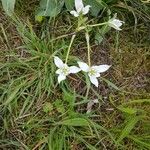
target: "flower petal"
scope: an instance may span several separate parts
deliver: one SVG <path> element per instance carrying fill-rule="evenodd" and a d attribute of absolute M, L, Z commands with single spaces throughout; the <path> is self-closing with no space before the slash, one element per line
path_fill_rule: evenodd
<path fill-rule="evenodd" d="M 54 62 L 57 67 L 60 68 L 64 65 L 63 61 L 59 58 L 56 56 L 54 58 Z"/>
<path fill-rule="evenodd" d="M 72 66 L 68 68 L 70 69 L 69 72 L 70 73 L 77 73 L 82 70 L 80 68 L 75 66 Z"/>
<path fill-rule="evenodd" d="M 88 5 L 82 9 L 82 13 L 85 15 L 88 13 L 91 6 L 89 5 Z"/>
<path fill-rule="evenodd" d="M 115 29 L 121 31 L 119 30 L 123 30 L 120 28 L 124 22 L 119 20 L 120 19 L 116 19 L 114 18 L 112 19 L 108 22 L 109 26 L 114 28 Z"/>
<path fill-rule="evenodd" d="M 58 76 L 58 83 L 59 83 L 67 78 L 66 77 L 66 76 L 61 74 Z"/>
<path fill-rule="evenodd" d="M 90 76 L 90 80 L 92 84 L 94 84 L 97 88 L 98 86 L 98 79 L 96 77 L 92 76 Z"/>
<path fill-rule="evenodd" d="M 75 7 L 78 13 L 80 13 L 83 8 L 84 7 L 83 2 L 82 0 L 75 0 Z"/>
<path fill-rule="evenodd" d="M 98 66 L 93 66 L 93 68 L 97 70 L 98 73 L 101 73 L 106 71 L 112 66 L 108 65 L 100 65 Z"/>
<path fill-rule="evenodd" d="M 100 73 L 96 73 L 95 76 L 96 77 L 100 77 Z"/>
<path fill-rule="evenodd" d="M 79 16 L 78 12 L 74 11 L 71 11 L 70 14 L 71 14 L 75 17 L 78 17 Z"/>
<path fill-rule="evenodd" d="M 89 67 L 86 63 L 82 62 L 77 62 L 82 71 L 87 72 L 89 71 Z"/>
<path fill-rule="evenodd" d="M 118 20 L 120 19 L 114 19 L 112 22 L 113 24 L 119 27 L 123 25 L 122 24 L 125 22 Z"/>

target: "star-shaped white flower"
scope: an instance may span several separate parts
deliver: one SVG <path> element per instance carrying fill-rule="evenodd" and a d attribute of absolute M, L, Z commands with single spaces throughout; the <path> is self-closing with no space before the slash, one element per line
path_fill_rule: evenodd
<path fill-rule="evenodd" d="M 76 17 L 77 17 L 81 14 L 85 15 L 89 12 L 89 8 L 92 6 L 88 5 L 84 7 L 83 2 L 82 0 L 75 0 L 75 5 L 76 11 L 74 10 L 70 12 L 70 13 Z"/>
<path fill-rule="evenodd" d="M 96 78 L 100 77 L 100 73 L 102 73 L 106 71 L 110 68 L 110 65 L 106 65 L 92 66 L 91 67 L 86 64 L 87 63 L 82 62 L 78 62 L 78 64 L 82 71 L 87 72 L 91 82 L 93 84 L 97 87 L 98 87 L 98 79 Z"/>
<path fill-rule="evenodd" d="M 70 68 L 67 64 L 63 63 L 63 61 L 59 58 L 55 56 L 54 58 L 54 62 L 57 67 L 59 68 L 56 72 L 57 75 L 58 73 L 58 83 L 59 83 L 67 78 L 65 77 L 72 73 L 74 74 L 79 72 L 80 70 L 81 72 L 81 69 L 75 66 L 70 66 Z"/>
<path fill-rule="evenodd" d="M 123 30 L 120 28 L 124 22 L 119 20 L 120 19 L 113 18 L 109 20 L 108 23 L 109 26 L 114 28 L 115 29 L 121 31 L 119 30 Z"/>

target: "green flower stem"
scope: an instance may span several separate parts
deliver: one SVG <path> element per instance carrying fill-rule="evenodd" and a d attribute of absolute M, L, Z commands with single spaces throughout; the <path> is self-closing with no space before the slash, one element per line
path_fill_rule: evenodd
<path fill-rule="evenodd" d="M 87 25 L 87 27 L 94 27 L 101 26 L 109 23 L 107 22 L 103 22 L 105 23 L 101 23 L 92 25 Z"/>
<path fill-rule="evenodd" d="M 88 30 L 85 35 L 86 37 L 87 46 L 88 52 L 88 65 L 91 66 L 90 51 L 91 51 L 90 45 L 89 36 Z"/>
<path fill-rule="evenodd" d="M 88 75 L 86 81 L 87 85 L 86 96 L 85 96 L 87 101 L 88 97 L 90 91 L 91 85 L 91 81 L 90 83 Z"/>
<path fill-rule="evenodd" d="M 71 39 L 71 41 L 69 45 L 66 57 L 65 63 L 67 64 L 68 58 L 70 53 L 71 47 L 75 38 L 76 35 L 74 34 Z"/>
<path fill-rule="evenodd" d="M 77 29 L 79 29 L 80 28 L 83 17 L 80 15 L 78 18 L 78 24 Z"/>

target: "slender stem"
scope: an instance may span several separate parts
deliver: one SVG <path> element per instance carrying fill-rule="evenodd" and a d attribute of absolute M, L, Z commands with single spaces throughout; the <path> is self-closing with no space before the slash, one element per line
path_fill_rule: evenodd
<path fill-rule="evenodd" d="M 91 65 L 90 53 L 91 49 L 90 44 L 90 39 L 88 30 L 87 29 L 85 34 L 86 38 L 87 45 L 88 53 L 88 64 L 90 68 Z M 87 86 L 86 99 L 87 99 L 89 94 L 90 88 L 90 83 L 91 82 L 87 81 Z M 87 80 L 89 80 L 88 77 Z"/>
<path fill-rule="evenodd" d="M 105 23 L 101 23 L 92 25 L 87 25 L 88 27 L 92 27 L 101 26 L 107 24 L 109 22 L 103 22 Z"/>
<path fill-rule="evenodd" d="M 67 63 L 69 55 L 73 41 L 74 41 L 76 35 L 74 34 L 71 39 L 71 41 L 69 45 L 66 57 L 65 63 Z"/>
<path fill-rule="evenodd" d="M 87 87 L 86 96 L 85 96 L 87 100 L 88 98 L 88 97 L 91 85 L 90 81 L 87 82 Z M 88 78 L 88 80 L 89 80 L 89 79 Z"/>
<path fill-rule="evenodd" d="M 90 45 L 89 36 L 88 30 L 85 35 L 86 37 L 87 46 L 88 52 L 88 65 L 91 66 L 90 51 L 91 51 Z"/>

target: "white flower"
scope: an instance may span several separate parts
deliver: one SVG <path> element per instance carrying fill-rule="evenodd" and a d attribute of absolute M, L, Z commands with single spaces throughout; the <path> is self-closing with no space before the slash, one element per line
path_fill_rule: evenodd
<path fill-rule="evenodd" d="M 109 26 L 115 28 L 115 29 L 121 31 L 119 30 L 123 30 L 120 28 L 124 22 L 119 20 L 120 19 L 113 18 L 109 20 L 108 23 Z"/>
<path fill-rule="evenodd" d="M 82 62 L 78 62 L 78 64 L 82 71 L 87 72 L 91 82 L 93 84 L 97 87 L 98 87 L 98 81 L 97 77 L 100 77 L 100 73 L 102 73 L 106 71 L 110 68 L 110 65 L 105 65 L 93 66 L 89 67 L 86 63 Z"/>
<path fill-rule="evenodd" d="M 75 0 L 75 5 L 76 11 L 74 10 L 70 12 L 70 13 L 76 17 L 77 17 L 81 14 L 85 15 L 89 12 L 89 8 L 92 6 L 88 5 L 84 7 L 83 2 L 82 0 Z"/>
<path fill-rule="evenodd" d="M 69 67 L 67 64 L 63 63 L 63 61 L 59 58 L 55 56 L 54 58 L 54 62 L 57 67 L 59 68 L 56 72 L 57 75 L 58 73 L 58 83 L 59 83 L 67 78 L 65 77 L 72 73 L 74 74 L 79 72 L 80 70 L 81 72 L 81 69 L 75 66 L 73 66 Z"/>

